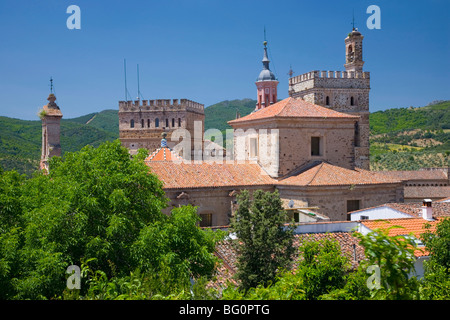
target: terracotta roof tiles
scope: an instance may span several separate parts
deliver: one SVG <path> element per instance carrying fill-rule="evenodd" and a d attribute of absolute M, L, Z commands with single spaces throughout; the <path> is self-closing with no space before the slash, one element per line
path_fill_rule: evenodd
<path fill-rule="evenodd" d="M 337 166 L 324 162 L 323 162 L 310 169 L 280 181 L 279 184 L 286 185 L 314 186 L 339 185 L 355 185 L 376 184 L 397 183 L 401 182 L 397 179 L 382 175 L 369 171 L 357 168 L 353 170 Z"/>
<path fill-rule="evenodd" d="M 302 99 L 289 97 L 272 105 L 254 112 L 248 115 L 228 122 L 230 124 L 232 124 L 249 121 L 270 118 L 322 118 L 357 119 L 360 117 L 335 111 L 306 101 Z"/>
<path fill-rule="evenodd" d="M 243 163 L 217 163 L 213 162 L 191 163 L 168 161 L 146 161 L 152 172 L 156 174 L 160 180 L 164 183 L 164 188 L 169 189 L 176 189 L 214 187 L 252 186 L 271 185 L 275 185 L 276 181 L 263 171 L 258 164 L 249 162 Z"/>

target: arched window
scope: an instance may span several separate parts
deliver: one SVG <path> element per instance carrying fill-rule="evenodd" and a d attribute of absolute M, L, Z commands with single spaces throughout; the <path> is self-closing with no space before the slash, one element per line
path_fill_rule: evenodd
<path fill-rule="evenodd" d="M 141 119 L 141 128 L 144 128 L 144 119 Z"/>
<path fill-rule="evenodd" d="M 135 120 L 131 119 L 130 124 L 130 128 L 134 128 L 134 121 Z"/>
<path fill-rule="evenodd" d="M 159 118 L 156 118 L 155 121 L 155 127 L 159 127 Z"/>
<path fill-rule="evenodd" d="M 169 121 L 166 117 L 166 125 L 164 126 L 169 127 Z"/>
<path fill-rule="evenodd" d="M 325 101 L 326 99 L 325 103 L 328 107 L 330 105 L 330 101 L 329 96 L 326 96 L 326 97 Z"/>
<path fill-rule="evenodd" d="M 150 119 L 148 119 L 147 122 L 147 127 L 150 128 Z"/>
<path fill-rule="evenodd" d="M 353 106 L 354 106 L 354 98 L 355 97 L 351 96 L 350 101 L 350 105 Z"/>
<path fill-rule="evenodd" d="M 172 127 L 175 127 L 175 120 L 176 119 L 172 118 Z"/>
<path fill-rule="evenodd" d="M 178 118 L 178 127 L 181 127 L 181 118 Z"/>

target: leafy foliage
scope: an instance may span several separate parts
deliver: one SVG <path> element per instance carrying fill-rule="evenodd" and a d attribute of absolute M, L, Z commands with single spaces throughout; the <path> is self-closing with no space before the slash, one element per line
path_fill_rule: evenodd
<path fill-rule="evenodd" d="M 169 217 L 161 212 L 167 202 L 160 181 L 149 171 L 139 154 L 131 160 L 127 149 L 118 141 L 105 143 L 96 148 L 88 145 L 78 152 L 66 154 L 64 159 L 53 156 L 50 162 L 50 174 L 37 173 L 28 180 L 14 172 L 2 172 L 0 191 L 0 215 L 2 232 L 0 236 L 0 299 L 44 299 L 60 297 L 66 286 L 66 268 L 71 265 L 83 265 L 87 278 L 83 279 L 80 296 L 95 298 L 99 290 L 123 284 L 131 285 L 142 275 L 157 294 L 168 295 L 189 289 L 191 278 L 211 277 L 216 261 L 212 253 L 217 233 L 206 232 L 197 226 L 199 218 L 194 207 L 182 207 L 174 209 Z M 145 286 L 138 290 L 145 290 Z"/>
<path fill-rule="evenodd" d="M 421 238 L 427 249 L 430 253 L 430 259 L 425 262 L 425 273 L 424 278 L 422 281 L 422 286 L 420 291 L 423 299 L 444 300 L 448 300 L 450 296 L 450 218 L 445 218 L 437 224 L 435 233 L 430 231 L 430 225 L 426 226 L 428 230 L 422 234 Z"/>
<path fill-rule="evenodd" d="M 238 257 L 237 266 L 238 270 L 236 276 L 240 283 L 241 288 L 245 290 L 258 285 L 267 285 L 270 281 L 274 281 L 277 273 L 290 265 L 294 251 L 293 242 L 293 225 L 288 226 L 284 226 L 286 215 L 281 203 L 278 191 L 272 193 L 256 190 L 253 194 L 253 201 L 250 200 L 250 196 L 248 191 L 244 189 L 238 196 L 239 207 L 231 224 L 231 230 L 235 233 L 239 240 L 235 242 Z"/>
<path fill-rule="evenodd" d="M 413 236 L 389 236 L 389 230 L 393 228 L 400 228 L 397 226 L 393 226 L 383 229 L 377 229 L 366 235 L 355 233 L 355 236 L 360 239 L 360 243 L 365 249 L 366 260 L 360 266 L 366 270 L 368 266 L 375 265 L 380 268 L 380 288 L 372 290 L 372 298 L 393 300 L 410 299 L 414 298 L 417 291 L 417 283 L 414 278 L 408 277 L 414 269 L 414 265 L 415 259 L 414 252 L 416 248 L 416 244 Z"/>

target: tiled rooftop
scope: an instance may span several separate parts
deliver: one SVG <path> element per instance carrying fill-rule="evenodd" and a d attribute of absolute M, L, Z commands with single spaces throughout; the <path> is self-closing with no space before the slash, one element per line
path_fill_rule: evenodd
<path fill-rule="evenodd" d="M 277 182 L 264 172 L 258 164 L 250 162 L 242 163 L 229 163 L 225 162 L 221 163 L 210 162 L 194 163 L 179 163 L 171 161 L 146 161 L 152 172 L 156 174 L 160 180 L 164 183 L 164 188 L 168 189 L 216 187 L 251 186 L 274 185 Z"/>
<path fill-rule="evenodd" d="M 230 124 L 262 119 L 269 118 L 319 118 L 323 119 L 326 118 L 353 119 L 357 119 L 360 117 L 335 111 L 306 101 L 302 99 L 289 97 L 272 105 L 254 112 L 248 115 L 228 122 Z"/>
<path fill-rule="evenodd" d="M 420 239 L 420 235 L 425 232 L 426 232 L 425 225 L 428 224 L 431 226 L 429 230 L 433 233 L 436 229 L 436 224 L 443 218 L 438 218 L 433 221 L 428 221 L 422 218 L 401 218 L 397 219 L 373 220 L 365 220 L 361 221 L 362 224 L 374 232 L 377 229 L 387 230 L 390 227 L 395 226 L 395 228 L 391 228 L 388 233 L 389 236 L 396 236 L 400 235 L 405 236 L 410 234 L 414 235 L 415 238 Z M 415 257 L 423 256 L 427 256 L 429 254 L 424 246 L 415 250 Z"/>
<path fill-rule="evenodd" d="M 284 185 L 318 186 L 333 185 L 356 185 L 375 184 L 396 183 L 401 182 L 397 179 L 382 175 L 369 171 L 357 168 L 353 170 L 337 166 L 324 162 L 323 162 L 299 174 L 292 176 L 280 181 L 279 184 Z"/>
<path fill-rule="evenodd" d="M 167 147 L 161 147 L 157 149 L 144 160 L 147 161 L 172 161 L 176 160 L 181 161 L 183 160 L 180 156 Z"/>
<path fill-rule="evenodd" d="M 388 203 L 374 207 L 366 208 L 350 212 L 348 213 L 350 214 L 358 212 L 361 212 L 375 208 L 385 207 L 389 207 L 393 209 L 409 215 L 414 218 L 422 218 L 422 210 L 423 202 L 411 202 L 409 203 Z M 450 217 L 450 202 L 433 202 L 432 205 L 433 214 L 432 214 L 434 218 L 439 217 L 446 217 L 444 216 Z"/>

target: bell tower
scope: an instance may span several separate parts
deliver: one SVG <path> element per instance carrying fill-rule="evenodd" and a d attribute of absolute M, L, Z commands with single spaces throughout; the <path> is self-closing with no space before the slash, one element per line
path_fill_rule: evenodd
<path fill-rule="evenodd" d="M 47 99 L 49 102 L 46 106 L 45 104 L 39 113 L 39 116 L 42 121 L 42 151 L 40 163 L 40 170 L 48 170 L 48 160 L 53 156 L 61 156 L 60 133 L 60 121 L 63 116 L 58 106 L 55 102 L 56 98 L 54 94 L 51 92 Z"/>
<path fill-rule="evenodd" d="M 349 33 L 345 40 L 346 56 L 346 62 L 344 66 L 347 72 L 351 71 L 355 72 L 356 71 L 362 71 L 364 62 L 362 52 L 362 42 L 364 37 L 362 35 L 357 29 L 353 28 L 352 32 Z"/>
<path fill-rule="evenodd" d="M 257 102 L 255 110 L 259 110 L 277 102 L 277 88 L 278 82 L 274 74 L 269 67 L 270 60 L 268 59 L 267 50 L 267 41 L 264 41 L 264 53 L 262 62 L 263 64 L 263 68 L 258 77 L 255 83 L 257 87 Z"/>

